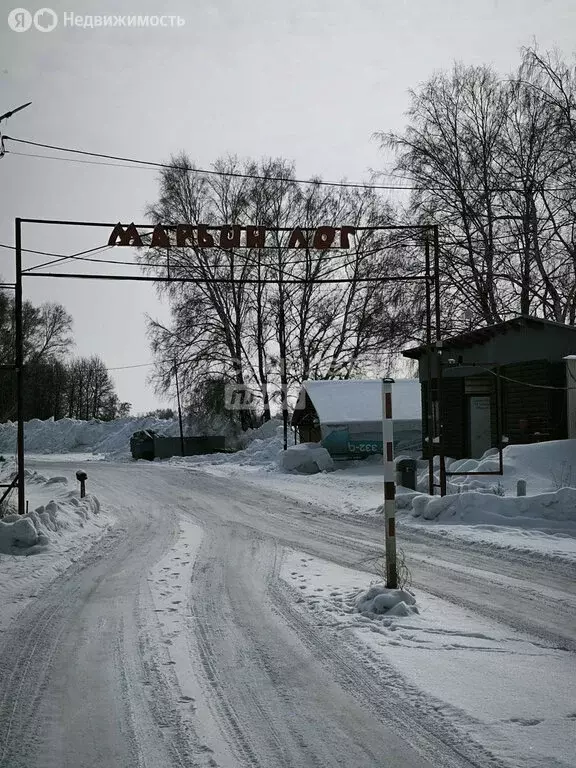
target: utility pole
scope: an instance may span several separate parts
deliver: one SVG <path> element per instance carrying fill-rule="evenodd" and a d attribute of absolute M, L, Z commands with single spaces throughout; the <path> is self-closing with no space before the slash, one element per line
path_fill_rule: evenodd
<path fill-rule="evenodd" d="M 177 402 L 179 422 L 180 443 L 181 451 L 181 455 L 184 456 L 185 454 L 185 447 L 183 429 L 183 425 L 180 394 L 178 375 L 178 365 L 176 359 L 174 359 L 174 371 L 176 388 L 177 398 Z"/>
<path fill-rule="evenodd" d="M 24 444 L 24 402 L 23 395 L 24 383 L 23 366 L 24 362 L 23 345 L 23 312 L 22 289 L 22 261 L 21 220 L 16 217 L 15 224 L 16 272 L 15 295 L 15 357 L 17 400 L 17 465 L 18 487 L 18 515 L 25 515 Z"/>
<path fill-rule="evenodd" d="M 15 292 L 14 310 L 15 314 L 15 355 L 14 366 L 16 374 L 17 406 L 17 474 L 18 500 L 18 515 L 24 515 L 27 510 L 25 497 L 24 460 L 24 409 L 23 388 L 24 384 L 23 373 L 24 356 L 23 349 L 23 308 L 22 285 L 22 257 L 21 234 L 21 219 L 15 218 L 15 253 L 16 261 L 15 266 L 16 272 L 14 288 Z M 29 102 L 0 115 L 0 123 L 13 115 L 29 106 L 33 102 Z M 4 138 L 0 132 L 0 158 L 5 155 Z"/>
<path fill-rule="evenodd" d="M 393 379 L 385 377 L 382 381 L 382 415 L 383 449 L 384 487 L 385 535 L 386 549 L 386 588 L 396 589 L 398 585 L 397 560 L 395 528 L 395 470 L 393 450 L 392 392 Z"/>

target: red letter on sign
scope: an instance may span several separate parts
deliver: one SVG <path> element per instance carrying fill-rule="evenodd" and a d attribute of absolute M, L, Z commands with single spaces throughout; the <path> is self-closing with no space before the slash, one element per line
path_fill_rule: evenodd
<path fill-rule="evenodd" d="M 295 228 L 292 232 L 288 244 L 288 248 L 304 248 L 308 247 L 308 243 L 306 237 L 303 232 L 301 228 Z"/>
<path fill-rule="evenodd" d="M 168 248 L 170 245 L 169 237 L 166 231 L 162 225 L 156 225 L 153 231 L 151 243 L 151 247 Z"/>
<path fill-rule="evenodd" d="M 313 244 L 313 248 L 318 249 L 329 249 L 335 239 L 336 229 L 329 226 L 322 226 L 317 229 L 314 236 Z"/>
<path fill-rule="evenodd" d="M 177 247 L 185 247 L 193 244 L 193 239 L 194 227 L 189 225 L 178 225 L 176 229 L 176 243 Z M 187 242 L 190 240 L 190 243 Z"/>
<path fill-rule="evenodd" d="M 240 247 L 241 227 L 237 225 L 232 226 L 225 226 L 220 229 L 220 248 L 228 249 Z"/>
<path fill-rule="evenodd" d="M 248 226 L 246 229 L 246 248 L 264 248 L 266 239 L 266 230 L 264 227 L 252 226 Z"/>
<path fill-rule="evenodd" d="M 350 248 L 349 237 L 355 235 L 356 231 L 355 227 L 346 226 L 341 228 L 340 235 L 340 248 Z"/>
<path fill-rule="evenodd" d="M 137 229 L 134 223 L 131 223 L 125 230 L 120 222 L 114 228 L 109 238 L 108 245 L 113 246 L 117 245 L 124 246 L 128 246 L 133 245 L 141 248 L 143 244 Z"/>
<path fill-rule="evenodd" d="M 201 247 L 214 247 L 214 240 L 213 236 L 209 233 L 207 225 L 198 225 L 198 245 Z"/>

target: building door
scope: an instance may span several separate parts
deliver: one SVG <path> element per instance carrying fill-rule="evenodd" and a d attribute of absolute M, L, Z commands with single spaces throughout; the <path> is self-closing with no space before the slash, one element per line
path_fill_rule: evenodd
<path fill-rule="evenodd" d="M 492 447 L 491 440 L 491 401 L 490 396 L 484 395 L 473 395 L 469 397 L 469 428 L 470 454 L 471 458 L 480 458 L 484 452 Z"/>

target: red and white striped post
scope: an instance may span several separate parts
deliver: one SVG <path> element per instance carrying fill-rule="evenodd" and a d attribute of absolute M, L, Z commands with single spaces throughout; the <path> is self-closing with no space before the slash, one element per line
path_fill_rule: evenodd
<path fill-rule="evenodd" d="M 398 585 L 395 526 L 395 471 L 393 447 L 392 393 L 393 379 L 385 378 L 382 382 L 382 412 L 384 488 L 385 535 L 386 547 L 386 570 L 387 578 L 386 587 L 396 589 Z"/>

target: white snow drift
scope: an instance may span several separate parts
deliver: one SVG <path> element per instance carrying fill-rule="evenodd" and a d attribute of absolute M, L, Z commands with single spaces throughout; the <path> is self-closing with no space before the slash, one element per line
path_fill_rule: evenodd
<path fill-rule="evenodd" d="M 318 472 L 334 470 L 334 463 L 328 451 L 318 443 L 302 443 L 297 445 L 291 446 L 285 451 L 281 451 L 279 455 L 279 463 L 282 468 L 287 471 L 295 471 L 306 474 L 314 474 Z"/>
<path fill-rule="evenodd" d="M 109 421 L 101 421 L 96 419 L 87 421 L 66 418 L 56 421 L 52 419 L 44 420 L 34 419 L 25 423 L 25 449 L 28 453 L 57 454 L 80 452 L 99 454 L 109 454 L 120 457 L 130 455 L 129 444 L 131 435 L 136 431 L 149 429 L 168 436 L 177 436 L 179 428 L 177 420 L 163 420 L 151 417 L 139 418 L 128 418 Z M 13 422 L 0 424 L 0 452 L 10 454 L 15 453 L 17 424 Z"/>
<path fill-rule="evenodd" d="M 55 487 L 60 489 L 59 500 L 50 499 L 47 503 L 41 504 L 25 515 L 9 514 L 0 519 L 0 554 L 23 555 L 37 554 L 49 548 L 52 540 L 61 537 L 64 532 L 73 533 L 75 529 L 82 528 L 87 520 L 100 512 L 100 505 L 97 498 L 89 495 L 80 500 L 76 491 L 66 491 L 67 479 L 63 477 L 47 478 L 38 473 L 26 470 L 26 481 L 28 485 L 40 486 L 39 492 L 52 494 Z"/>

